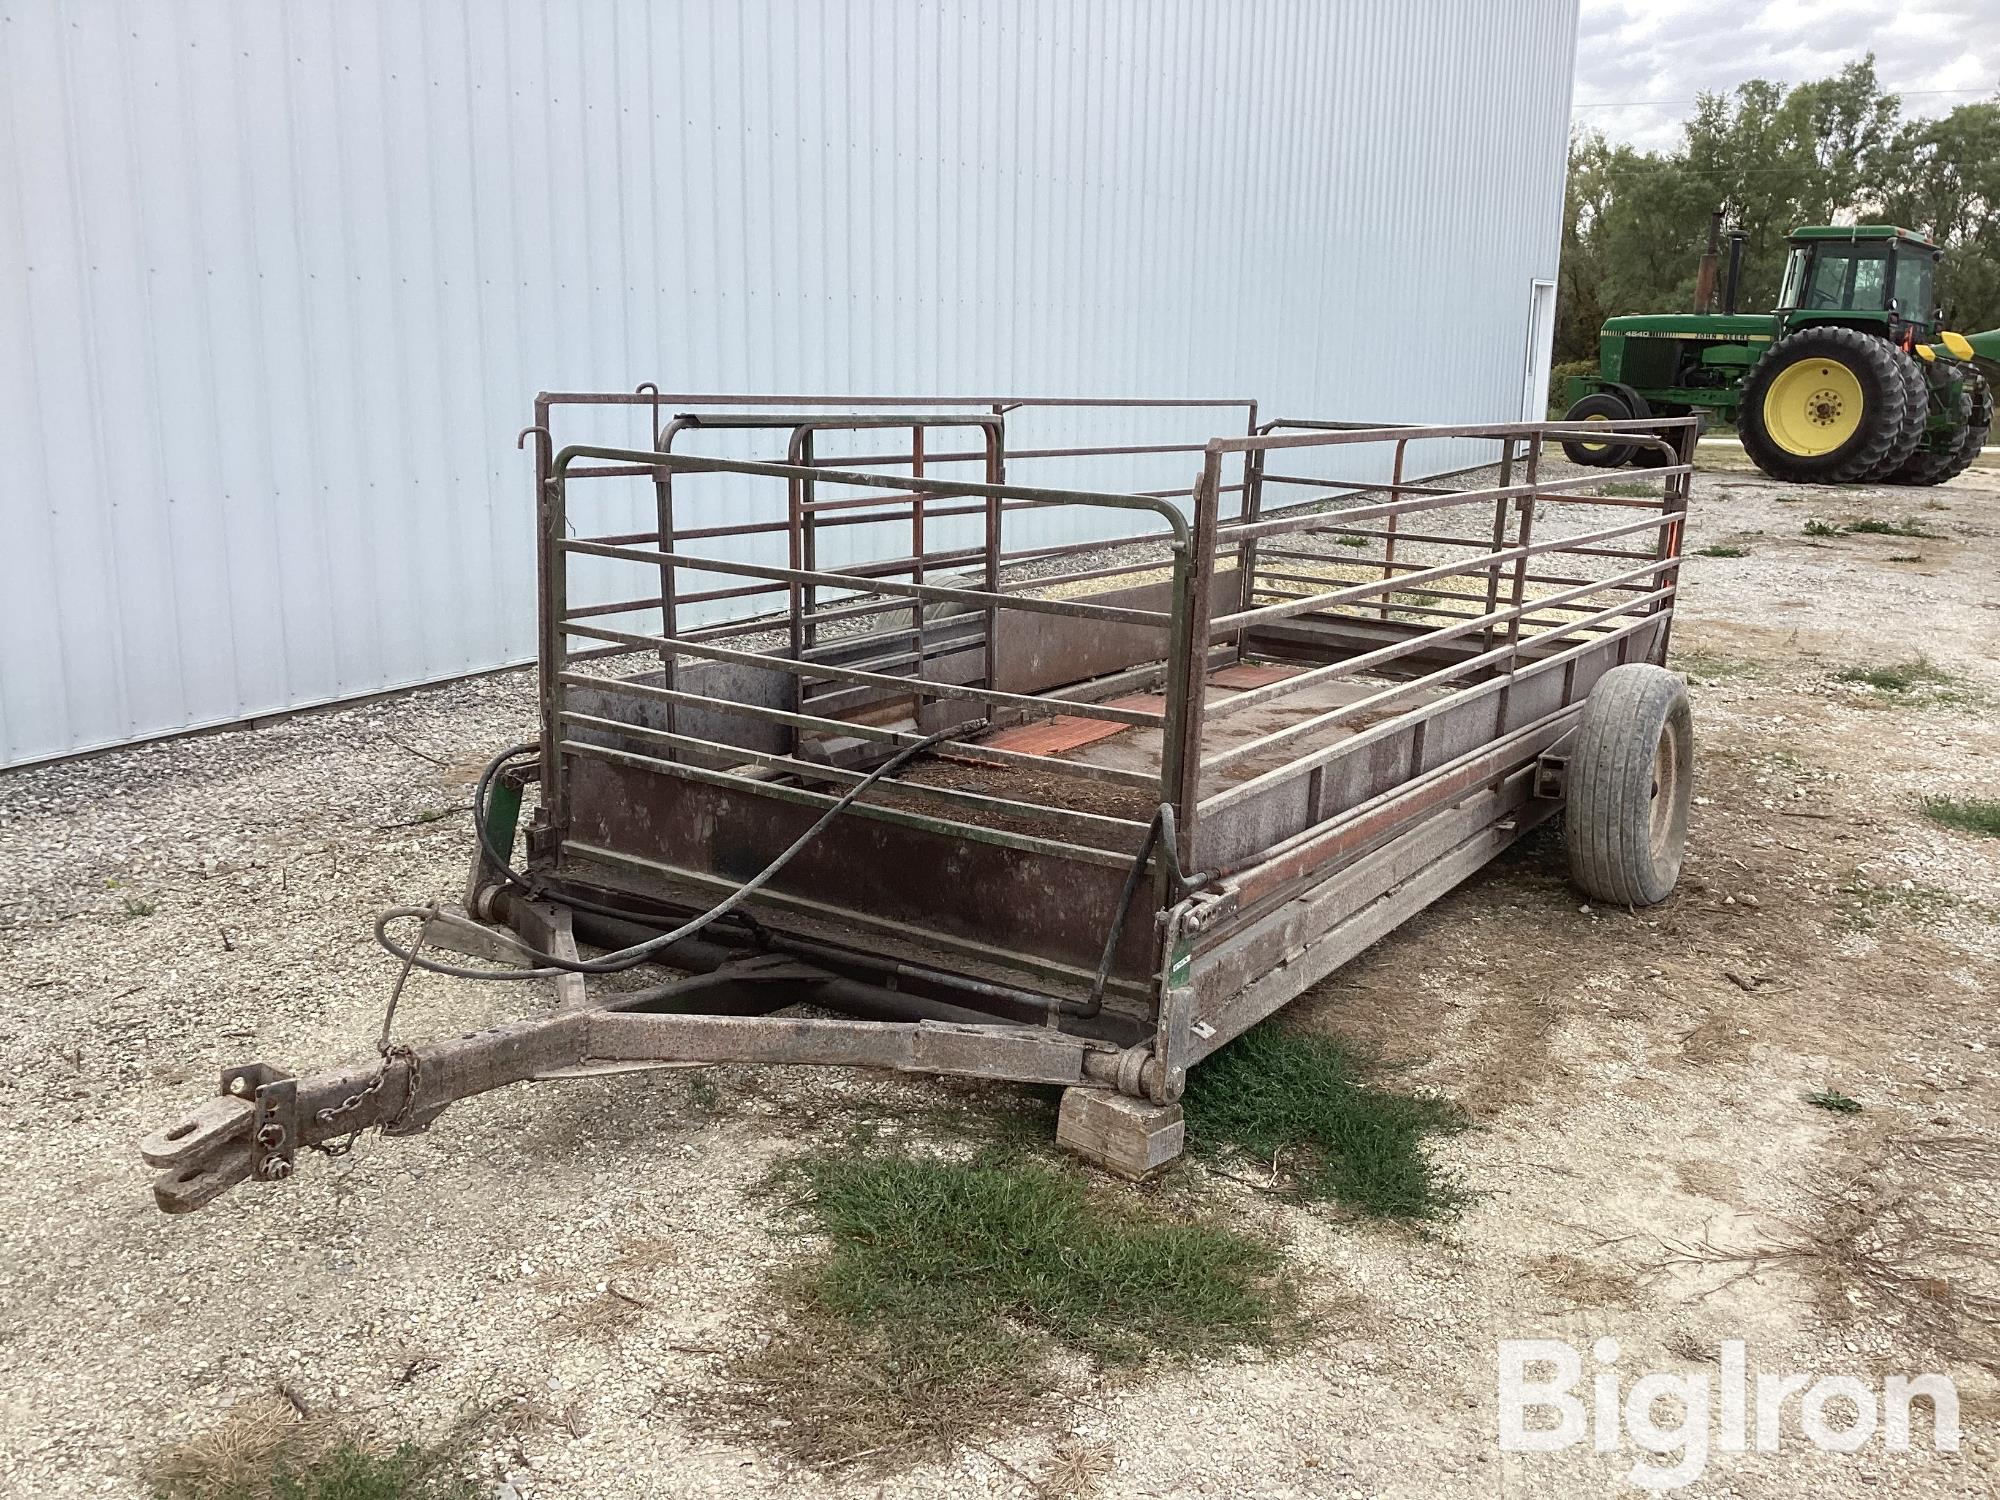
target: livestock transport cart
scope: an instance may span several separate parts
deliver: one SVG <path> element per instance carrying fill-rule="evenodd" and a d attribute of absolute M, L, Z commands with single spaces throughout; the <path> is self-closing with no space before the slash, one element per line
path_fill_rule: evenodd
<path fill-rule="evenodd" d="M 307 1079 L 261 1063 L 227 1070 L 219 1093 L 142 1144 L 163 1210 L 192 1211 L 244 1179 L 285 1179 L 301 1146 L 336 1150 L 360 1131 L 419 1132 L 454 1101 L 507 1084 L 700 1063 L 835 1064 L 1065 1085 L 1058 1139 L 1097 1162 L 1136 1175 L 1178 1155 L 1187 1072 L 1564 808 L 1571 877 L 1591 897 L 1636 906 L 1664 900 L 1679 874 L 1689 801 L 1691 736 L 1684 683 L 1665 670 L 1695 435 L 1692 417 L 1611 425 L 1661 456 L 1644 486 L 1546 470 L 1572 423 L 1388 426 L 1259 419 L 1255 403 L 679 396 L 639 393 L 542 395 L 530 429 L 539 522 L 540 739 L 497 756 L 474 797 L 478 849 L 463 901 L 387 912 L 377 932 L 401 965 L 374 1060 Z M 395 1002 L 412 970 L 546 982 L 547 1013 L 422 1046 L 393 1041 Z"/>

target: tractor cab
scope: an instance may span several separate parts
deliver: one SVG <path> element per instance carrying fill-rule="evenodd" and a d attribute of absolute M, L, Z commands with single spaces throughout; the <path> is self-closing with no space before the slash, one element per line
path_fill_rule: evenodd
<path fill-rule="evenodd" d="M 1776 308 L 1787 331 L 1816 324 L 1842 324 L 1886 332 L 1900 342 L 1906 330 L 1927 338 L 1940 323 L 1934 299 L 1934 274 L 1939 251 L 1927 237 L 1892 225 L 1815 226 L 1795 230 Z"/>

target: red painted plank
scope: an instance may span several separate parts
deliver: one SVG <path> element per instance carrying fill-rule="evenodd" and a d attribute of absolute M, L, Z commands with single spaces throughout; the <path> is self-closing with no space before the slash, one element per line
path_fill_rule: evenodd
<path fill-rule="evenodd" d="M 1071 715 L 1059 715 L 1009 728 L 980 741 L 994 747 L 1026 754 L 1056 755 L 1107 739 L 1135 726 Z M 1142 711 L 1165 712 L 1165 697 L 1157 694 L 1134 694 L 1106 701 L 1105 706 Z"/>

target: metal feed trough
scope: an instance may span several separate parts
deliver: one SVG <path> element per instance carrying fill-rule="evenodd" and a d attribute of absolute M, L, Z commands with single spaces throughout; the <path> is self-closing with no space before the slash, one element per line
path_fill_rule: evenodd
<path fill-rule="evenodd" d="M 1542 423 L 1421 427 L 1259 420 L 1255 403 L 673 396 L 543 395 L 530 429 L 539 520 L 540 741 L 497 758 L 475 797 L 479 845 L 463 906 L 401 909 L 377 930 L 409 969 L 552 981 L 552 1011 L 439 1043 L 380 1046 L 368 1064 L 303 1080 L 263 1063 L 226 1072 L 220 1093 L 142 1144 L 162 1209 L 191 1211 L 243 1179 L 288 1177 L 298 1149 L 424 1129 L 454 1100 L 516 1082 L 715 1062 L 838 1064 L 1066 1085 L 1058 1138 L 1102 1164 L 1138 1174 L 1178 1154 L 1187 1071 L 1465 878 L 1567 802 L 1571 872 L 1590 895 L 1635 905 L 1663 899 L 1680 870 L 1691 750 L 1684 685 L 1664 670 L 1695 436 L 1693 418 L 1604 425 L 1650 452 L 1659 494 L 1590 495 L 1602 476 L 1544 478 L 1550 446 L 1579 427 Z M 1496 481 L 1405 480 L 1445 456 L 1498 466 Z M 609 978 L 660 964 L 648 988 Z"/>

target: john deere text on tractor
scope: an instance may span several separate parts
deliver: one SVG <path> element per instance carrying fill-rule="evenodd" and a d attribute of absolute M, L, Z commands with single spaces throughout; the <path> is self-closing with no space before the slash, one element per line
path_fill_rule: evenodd
<path fill-rule="evenodd" d="M 1722 310 L 1713 312 L 1717 222 L 1698 278 L 1695 313 L 1616 316 L 1602 326 L 1598 372 L 1569 380 L 1567 421 L 1611 421 L 1707 412 L 1736 426 L 1748 455 L 1768 475 L 1791 482 L 1940 484 L 1967 468 L 1987 438 L 1994 409 L 1989 375 L 2000 375 L 2000 329 L 1968 337 L 1944 330 L 1932 287 L 1940 250 L 1924 235 L 1888 224 L 1795 228 L 1775 310 L 1740 314 L 1736 309 L 1744 236 L 1732 234 Z M 1605 467 L 1656 461 L 1655 452 L 1610 440 L 1563 444 L 1573 462 Z"/>

